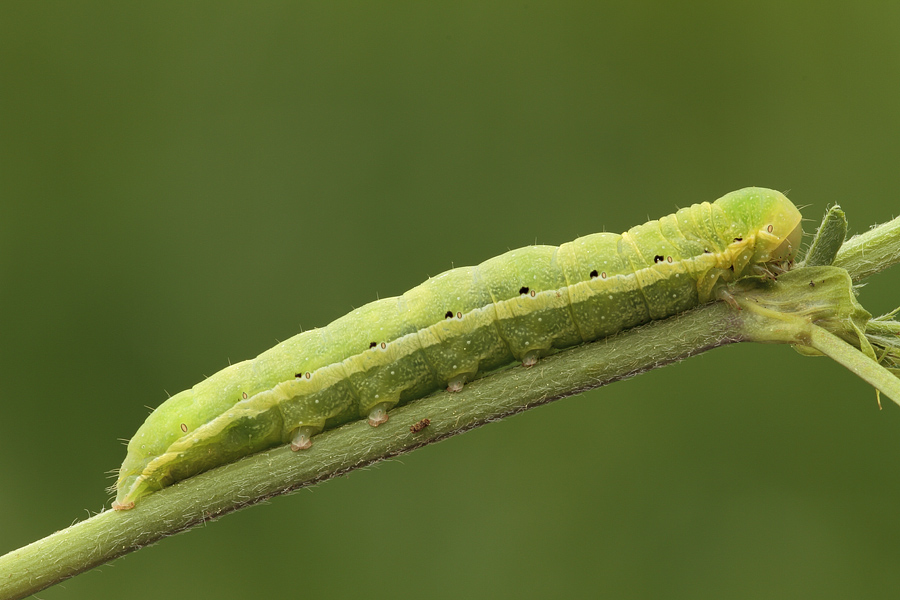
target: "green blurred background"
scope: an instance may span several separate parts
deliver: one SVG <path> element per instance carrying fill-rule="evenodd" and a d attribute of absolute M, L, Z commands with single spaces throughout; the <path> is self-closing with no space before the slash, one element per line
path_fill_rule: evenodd
<path fill-rule="evenodd" d="M 900 3 L 747 2 L 161 3 L 156 4 L 4 2 L 0 7 L 0 379 L 0 554 L 18 547 L 108 507 L 108 471 L 120 465 L 127 439 L 155 405 L 233 361 L 249 358 L 301 329 L 321 325 L 370 300 L 401 293 L 430 275 L 536 242 L 556 244 L 602 229 L 617 231 L 751 184 L 786 190 L 815 226 L 828 204 L 841 203 L 856 233 L 897 214 L 900 179 Z M 890 598 L 900 592 L 900 412 L 892 403 L 877 411 L 873 389 L 830 361 L 800 357 L 788 347 L 727 347 L 643 376 L 541 408 L 172 538 L 40 593 L 41 598 L 333 597 Z M 871 312 L 883 313 L 900 303 L 897 268 L 870 280 L 860 299 Z"/>

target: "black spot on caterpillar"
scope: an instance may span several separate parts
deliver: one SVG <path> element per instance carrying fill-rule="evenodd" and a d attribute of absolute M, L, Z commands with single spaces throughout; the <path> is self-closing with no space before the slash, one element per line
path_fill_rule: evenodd
<path fill-rule="evenodd" d="M 761 188 L 747 188 L 630 229 L 621 235 L 599 232 L 559 246 L 531 246 L 511 251 L 472 267 L 454 268 L 396 297 L 366 304 L 323 328 L 302 332 L 251 360 L 236 363 L 166 401 L 149 416 L 129 442 L 127 455 L 119 472 L 115 509 L 130 509 L 141 497 L 194 474 L 283 443 L 298 451 L 310 447 L 316 433 L 363 417 L 374 427 L 388 420 L 390 408 L 445 387 L 456 392 L 477 374 L 517 361 L 528 367 L 550 352 L 595 340 L 655 319 L 661 319 L 716 299 L 723 283 L 793 259 L 802 235 L 800 212 L 781 193 Z M 370 352 L 373 337 L 381 351 Z M 665 249 L 665 258 L 648 249 Z M 241 400 L 234 402 L 235 390 L 241 390 Z"/>

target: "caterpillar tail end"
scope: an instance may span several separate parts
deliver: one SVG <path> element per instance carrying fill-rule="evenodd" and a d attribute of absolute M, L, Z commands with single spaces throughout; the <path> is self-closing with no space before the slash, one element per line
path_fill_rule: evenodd
<path fill-rule="evenodd" d="M 154 482 L 145 475 L 135 475 L 133 474 L 120 479 L 117 483 L 117 496 L 112 504 L 112 508 L 116 511 L 124 511 L 132 509 L 138 500 L 151 493 L 160 489 L 162 486 Z"/>
<path fill-rule="evenodd" d="M 112 505 L 113 510 L 118 511 L 125 511 L 134 508 L 136 500 L 140 497 L 149 493 L 146 489 L 146 485 L 141 476 L 136 476 L 132 475 L 119 482 L 117 496 Z"/>

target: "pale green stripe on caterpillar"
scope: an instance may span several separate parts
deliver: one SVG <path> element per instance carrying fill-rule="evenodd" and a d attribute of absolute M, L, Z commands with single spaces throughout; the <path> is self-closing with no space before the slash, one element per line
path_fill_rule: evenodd
<path fill-rule="evenodd" d="M 800 211 L 781 193 L 762 188 L 746 188 L 633 228 L 623 234 L 598 233 L 558 246 L 531 246 L 508 252 L 474 267 L 457 268 L 438 275 L 400 296 L 371 302 L 322 328 L 300 333 L 249 361 L 234 364 L 164 402 L 150 415 L 128 444 L 128 453 L 119 472 L 115 509 L 129 509 L 143 496 L 187 477 L 273 446 L 290 442 L 294 450 L 309 448 L 315 434 L 351 420 L 367 418 L 373 427 L 387 420 L 389 409 L 444 387 L 455 392 L 476 375 L 518 360 L 528 367 L 552 350 L 581 344 L 727 296 L 724 284 L 793 260 L 802 236 Z"/>

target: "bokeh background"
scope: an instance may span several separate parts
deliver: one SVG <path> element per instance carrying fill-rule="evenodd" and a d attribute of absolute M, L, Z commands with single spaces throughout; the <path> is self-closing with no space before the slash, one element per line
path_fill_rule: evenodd
<path fill-rule="evenodd" d="M 536 242 L 556 244 L 602 229 L 617 231 L 750 184 L 785 190 L 815 226 L 828 204 L 841 203 L 856 233 L 896 215 L 900 185 L 900 3 L 754 2 L 339 2 L 1 3 L 0 15 L 0 554 L 19 547 L 109 506 L 107 472 L 121 464 L 124 445 L 154 405 L 234 361 L 249 358 L 301 329 L 325 324 L 368 300 L 401 293 L 430 275 Z M 900 410 L 889 402 L 880 413 L 871 388 L 827 359 L 804 358 L 785 347 L 731 347 L 524 414 L 176 536 L 40 593 L 42 599 L 316 597 L 888 598 L 900 590 Z M 898 268 L 871 279 L 860 300 L 879 315 L 900 303 Z"/>

